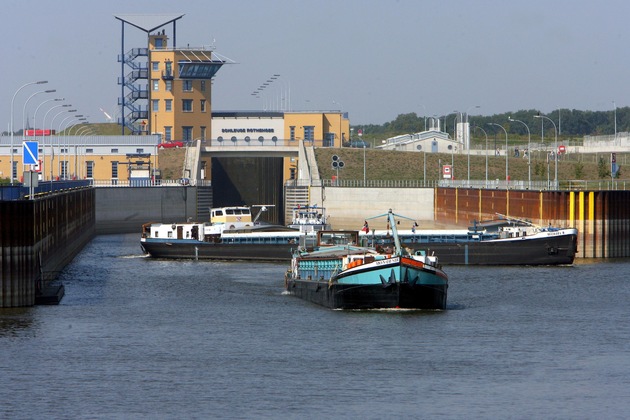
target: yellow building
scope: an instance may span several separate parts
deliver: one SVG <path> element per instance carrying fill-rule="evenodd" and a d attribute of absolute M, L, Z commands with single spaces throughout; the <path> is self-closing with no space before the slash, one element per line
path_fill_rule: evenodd
<path fill-rule="evenodd" d="M 256 111 L 228 112 L 216 111 L 212 115 L 211 137 L 204 144 L 210 148 L 208 153 L 202 153 L 201 158 L 203 162 L 202 166 L 208 169 L 212 166 L 210 162 L 212 150 L 224 150 L 229 147 L 242 157 L 260 155 L 265 155 L 265 149 L 276 150 L 280 147 L 293 151 L 284 157 L 284 180 L 293 179 L 297 165 L 297 150 L 300 143 L 304 142 L 307 146 L 342 148 L 349 140 L 350 124 L 346 114 L 341 112 L 313 112 L 309 111 L 293 112 Z M 203 172 L 209 177 L 209 171 Z"/>
<path fill-rule="evenodd" d="M 169 48 L 168 37 L 163 32 L 149 36 L 149 87 L 148 91 L 149 109 L 148 132 L 161 134 L 165 142 L 174 141 L 191 141 L 197 139 L 205 140 L 210 132 L 211 118 L 211 79 L 225 62 L 213 58 L 211 50 L 203 48 Z"/>

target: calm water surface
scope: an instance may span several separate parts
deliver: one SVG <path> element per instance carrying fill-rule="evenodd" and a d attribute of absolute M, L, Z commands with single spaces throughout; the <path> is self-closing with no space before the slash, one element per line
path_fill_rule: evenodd
<path fill-rule="evenodd" d="M 0 310 L 0 417 L 5 418 L 368 418 L 554 418 L 567 419 L 628 418 L 630 410 L 630 261 L 580 262 L 572 267 L 446 268 L 450 281 L 448 310 L 440 312 L 402 311 L 345 312 L 329 310 L 283 294 L 283 275 L 287 264 L 266 264 L 151 260 L 141 255 L 138 235 L 98 236 L 61 275 L 67 293 L 60 306 Z"/>

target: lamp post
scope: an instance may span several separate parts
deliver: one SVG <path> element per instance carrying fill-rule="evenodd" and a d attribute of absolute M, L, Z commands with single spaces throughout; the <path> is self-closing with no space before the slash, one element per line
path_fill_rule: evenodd
<path fill-rule="evenodd" d="M 614 139 L 616 145 L 617 137 L 617 110 L 615 101 L 612 101 L 614 109 Z"/>
<path fill-rule="evenodd" d="M 73 128 L 74 128 L 83 121 L 88 121 L 83 115 L 74 115 L 74 119 L 71 119 L 66 125 L 63 130 L 64 134 L 64 138 L 66 154 L 66 179 L 70 179 L 69 174 L 69 170 L 71 166 L 70 161 L 71 156 L 70 149 L 70 134 Z"/>
<path fill-rule="evenodd" d="M 54 157 L 55 159 L 53 140 L 51 136 L 51 168 L 50 172 L 51 176 L 51 183 L 53 180 L 53 176 L 54 176 L 53 172 L 54 166 Z M 71 110 L 61 111 L 54 116 L 53 117 L 50 124 L 51 127 L 54 127 L 54 122 L 59 116 L 64 114 L 66 112 L 76 112 L 76 110 L 72 109 Z M 56 133 L 57 141 L 57 145 L 59 148 L 60 143 L 59 134 L 58 130 Z M 72 107 L 71 103 L 70 104 L 62 105 L 64 107 Z M 60 149 L 59 152 L 60 154 Z"/>
<path fill-rule="evenodd" d="M 78 144 L 74 148 L 74 172 L 77 176 L 77 178 L 82 179 L 82 174 L 81 174 L 83 167 L 79 165 L 81 157 L 86 155 L 81 153 L 81 149 L 79 147 L 83 146 L 83 136 L 86 134 L 93 134 L 92 128 L 88 125 L 81 125 L 75 132 L 74 136 L 79 136 L 79 140 Z M 87 117 L 85 120 L 87 121 Z"/>
<path fill-rule="evenodd" d="M 528 147 L 527 151 L 528 163 L 528 188 L 531 189 L 531 152 L 530 148 L 531 138 L 530 130 L 526 123 L 520 120 L 514 119 L 510 117 L 507 119 L 512 122 L 518 122 L 522 124 L 526 127 L 528 134 Z"/>
<path fill-rule="evenodd" d="M 59 127 L 57 141 L 58 139 L 59 154 L 60 158 L 59 163 L 59 168 L 58 172 L 61 179 L 66 179 L 67 175 L 67 163 L 66 161 L 66 166 L 64 171 L 62 171 L 62 160 L 61 162 L 62 151 L 61 147 L 63 146 L 61 138 L 60 139 L 61 128 L 68 119 L 76 117 L 76 114 L 75 116 L 69 115 L 71 116 L 67 116 L 60 122 Z M 67 112 L 77 112 L 77 110 L 72 109 L 74 110 L 70 110 Z"/>
<path fill-rule="evenodd" d="M 34 124 L 35 126 L 36 116 L 40 107 L 46 103 L 54 101 L 56 102 L 65 100 L 65 98 L 55 98 L 53 99 L 49 99 L 41 103 L 36 109 L 33 117 Z M 44 144 L 42 144 L 42 148 L 43 153 L 42 162 L 42 166 L 40 169 L 42 176 L 44 176 L 46 172 L 45 171 L 45 149 Z M 44 117 L 42 124 L 42 130 L 45 130 L 45 126 L 44 121 L 46 116 L 48 112 L 47 112 Z M 42 131 L 42 143 L 44 142 L 44 134 Z M 38 140 L 35 132 L 35 140 Z M 56 107 L 52 107 L 49 111 L 55 108 Z"/>
<path fill-rule="evenodd" d="M 485 185 L 487 189 L 488 177 L 488 136 L 486 131 L 482 128 L 478 126 L 474 127 L 480 130 L 484 133 L 486 141 L 485 158 Z"/>
<path fill-rule="evenodd" d="M 11 182 L 11 185 L 13 185 L 14 179 L 13 173 L 14 159 L 14 151 L 13 153 L 14 145 L 14 117 L 13 119 L 14 113 L 14 102 L 17 95 L 22 89 L 28 86 L 36 84 L 45 84 L 49 81 L 36 81 L 34 82 L 30 82 L 23 85 L 17 89 L 12 98 L 11 104 L 10 117 L 10 127 L 11 147 L 10 156 L 11 154 L 10 161 L 10 170 L 11 174 L 10 178 Z"/>
<path fill-rule="evenodd" d="M 23 109 L 22 135 L 22 139 L 24 142 L 26 135 L 25 137 L 26 132 L 25 130 L 27 125 L 26 120 L 26 109 L 29 101 L 34 97 L 39 94 L 44 93 L 53 93 L 57 91 L 53 89 L 51 90 L 43 90 L 35 92 L 28 97 L 24 104 Z M 23 171 L 25 165 L 23 160 L 22 164 L 23 166 Z M 12 169 L 11 167 L 11 171 L 13 171 Z M 13 166 L 13 162 L 12 165 L 10 166 Z"/>
<path fill-rule="evenodd" d="M 25 128 L 27 124 L 26 119 L 26 110 L 28 102 L 35 96 L 42 93 L 53 93 L 57 91 L 53 89 L 51 90 L 43 90 L 35 92 L 29 96 L 27 100 L 25 101 L 23 109 L 23 124 L 22 122 L 23 128 L 22 134 L 23 140 L 25 137 Z"/>
<path fill-rule="evenodd" d="M 465 120 L 463 126 L 464 143 L 465 143 L 467 149 L 468 181 L 470 184 L 470 150 L 471 146 L 470 137 L 469 112 L 470 109 L 475 108 L 480 108 L 479 104 L 468 108 L 465 114 Z"/>
<path fill-rule="evenodd" d="M 508 146 L 508 134 L 504 127 L 502 125 L 495 123 L 488 123 L 489 125 L 493 125 L 498 127 L 502 129 L 505 133 L 506 139 L 506 151 L 505 149 L 506 157 L 506 163 L 505 168 L 506 166 L 506 171 L 505 178 L 506 182 L 509 182 L 509 178 L 508 159 L 509 155 Z"/>
<path fill-rule="evenodd" d="M 340 118 L 339 125 L 339 131 L 340 147 L 343 147 L 342 134 L 342 118 L 343 114 L 342 111 L 343 107 L 340 103 L 333 100 L 333 104 L 339 105 Z"/>
<path fill-rule="evenodd" d="M 555 133 L 555 141 L 553 154 L 554 156 L 554 188 L 557 188 L 558 178 L 558 169 L 557 164 L 558 158 L 557 154 L 558 150 L 557 139 L 558 132 L 557 127 L 554 121 L 548 117 L 538 114 L 539 115 L 534 115 L 534 118 L 539 118 L 544 119 L 549 121 L 553 124 Z"/>

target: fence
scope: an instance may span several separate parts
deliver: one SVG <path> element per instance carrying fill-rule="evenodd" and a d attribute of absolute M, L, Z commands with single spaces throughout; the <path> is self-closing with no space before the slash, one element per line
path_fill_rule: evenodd
<path fill-rule="evenodd" d="M 535 191 L 554 190 L 588 190 L 592 191 L 603 190 L 625 190 L 630 189 L 630 181 L 604 180 L 571 180 L 555 182 L 553 180 L 547 181 L 537 181 L 517 180 L 513 181 L 491 180 L 426 180 L 366 180 L 332 179 L 323 179 L 319 180 L 290 180 L 285 183 L 285 187 L 334 187 L 357 188 L 433 188 L 437 187 L 448 188 L 500 189 L 505 190 L 531 190 Z"/>

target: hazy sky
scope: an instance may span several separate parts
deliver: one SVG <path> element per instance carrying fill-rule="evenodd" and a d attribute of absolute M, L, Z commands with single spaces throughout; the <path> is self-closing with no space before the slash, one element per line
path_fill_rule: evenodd
<path fill-rule="evenodd" d="M 20 129 L 26 98 L 41 89 L 57 89 L 55 94 L 37 94 L 26 103 L 31 120 L 36 107 L 49 98 L 63 97 L 92 122 L 107 121 L 99 107 L 114 115 L 121 90 L 116 81 L 120 75 L 121 23 L 113 16 L 127 14 L 185 14 L 177 23 L 177 46 L 215 45 L 216 52 L 236 63 L 224 66 L 214 79 L 212 105 L 214 110 L 255 110 L 272 109 L 348 111 L 351 124 L 380 124 L 393 120 L 400 114 L 413 112 L 429 116 L 469 110 L 471 115 L 500 113 L 534 108 L 546 112 L 559 108 L 603 111 L 628 105 L 630 94 L 630 3 L 626 0 L 595 1 L 557 0 L 396 0 L 293 0 L 190 0 L 184 1 L 130 0 L 3 0 L 2 5 L 2 71 L 0 111 L 3 132 L 9 125 L 12 98 L 19 87 L 34 80 L 49 80 L 49 84 L 24 87 L 14 100 L 14 127 Z M 146 46 L 146 33 L 126 25 L 126 49 Z M 273 74 L 280 74 L 259 99 L 250 95 Z M 38 122 L 50 107 L 59 103 L 47 102 L 38 109 Z M 171 24 L 165 28 L 170 35 Z"/>

